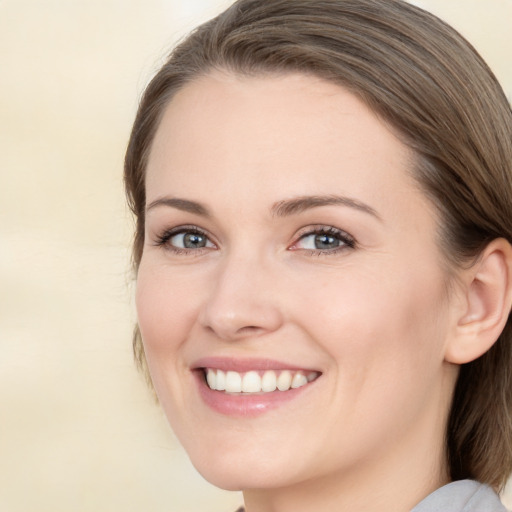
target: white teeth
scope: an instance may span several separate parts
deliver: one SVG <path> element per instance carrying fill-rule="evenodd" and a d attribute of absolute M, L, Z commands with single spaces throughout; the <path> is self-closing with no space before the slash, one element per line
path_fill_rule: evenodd
<path fill-rule="evenodd" d="M 261 390 L 264 392 L 272 392 L 276 390 L 277 386 L 277 377 L 275 372 L 273 371 L 266 371 L 263 375 L 261 383 Z"/>
<path fill-rule="evenodd" d="M 273 370 L 267 370 L 262 375 L 257 371 L 251 371 L 241 374 L 234 371 L 225 371 L 208 368 L 206 371 L 206 380 L 208 385 L 212 390 L 223 391 L 230 393 L 264 393 L 273 392 L 277 389 L 280 391 L 286 391 L 304 386 L 316 379 L 320 374 L 317 372 L 309 372 L 307 376 L 302 372 L 298 371 L 284 370 L 277 372 Z"/>
<path fill-rule="evenodd" d="M 298 388 L 303 386 L 307 384 L 308 382 L 307 378 L 301 373 L 296 373 L 293 377 L 291 384 L 291 388 Z"/>
<path fill-rule="evenodd" d="M 281 391 L 286 391 L 290 389 L 292 379 L 291 372 L 287 370 L 281 372 L 277 380 L 277 388 Z"/>
<path fill-rule="evenodd" d="M 210 369 L 208 369 L 207 372 L 207 382 L 209 386 L 211 389 L 215 389 L 216 381 L 216 373 L 214 370 Z"/>
<path fill-rule="evenodd" d="M 245 373 L 242 379 L 242 392 L 257 392 L 261 391 L 261 379 L 259 375 L 256 371 L 252 371 Z"/>
<path fill-rule="evenodd" d="M 242 379 L 240 374 L 236 372 L 232 371 L 228 371 L 226 374 L 225 383 L 225 391 L 232 393 L 240 393 L 242 390 Z"/>
<path fill-rule="evenodd" d="M 221 370 L 217 370 L 215 386 L 214 389 L 220 391 L 224 391 L 226 388 L 226 374 Z"/>

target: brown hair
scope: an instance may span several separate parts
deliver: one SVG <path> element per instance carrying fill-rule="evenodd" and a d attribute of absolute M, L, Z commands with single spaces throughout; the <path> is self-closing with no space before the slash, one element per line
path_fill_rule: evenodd
<path fill-rule="evenodd" d="M 417 156 L 414 174 L 426 194 L 431 198 L 441 215 L 440 243 L 451 267 L 467 263 L 477 256 L 489 241 L 501 236 L 512 242 L 512 113 L 507 99 L 491 71 L 470 44 L 450 27 L 434 16 L 400 0 L 239 0 L 223 13 L 198 28 L 175 49 L 145 90 L 134 124 L 125 160 L 125 180 L 128 202 L 136 217 L 136 229 L 133 248 L 133 264 L 136 272 L 141 259 L 144 241 L 145 169 L 151 145 L 165 107 L 175 93 L 190 81 L 216 68 L 243 74 L 281 73 L 296 71 L 315 75 L 343 86 L 357 95 L 378 115 L 392 125 Z M 448 458 L 452 479 L 473 478 L 501 489 L 512 470 L 512 389 L 511 382 L 512 354 L 512 328 L 510 319 L 494 347 L 478 359 L 462 366 L 455 391 L 446 436 Z M 136 360 L 149 380 L 140 334 L 137 328 L 133 339 Z"/>

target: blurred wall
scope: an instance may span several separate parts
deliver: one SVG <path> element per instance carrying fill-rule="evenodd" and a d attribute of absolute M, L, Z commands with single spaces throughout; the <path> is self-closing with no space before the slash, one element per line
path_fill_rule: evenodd
<path fill-rule="evenodd" d="M 242 501 L 238 493 L 226 493 L 209 486 L 194 471 L 133 367 L 130 346 L 131 329 L 134 318 L 129 263 L 129 247 L 132 225 L 124 203 L 121 174 L 123 154 L 140 93 L 170 46 L 194 25 L 220 11 L 229 1 L 203 0 L 0 0 L 0 505 L 3 512 L 101 512 L 105 511 L 230 512 Z M 490 63 L 512 98 L 512 0 L 426 0 L 413 2 L 447 19 L 472 41 Z"/>

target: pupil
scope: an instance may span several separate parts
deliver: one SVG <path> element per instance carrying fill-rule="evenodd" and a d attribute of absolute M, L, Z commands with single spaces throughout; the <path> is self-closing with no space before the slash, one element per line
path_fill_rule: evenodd
<path fill-rule="evenodd" d="M 202 235 L 195 233 L 188 233 L 184 235 L 184 244 L 185 248 L 192 248 L 205 247 L 206 243 L 205 237 Z"/>
<path fill-rule="evenodd" d="M 321 235 L 316 235 L 315 240 L 315 247 L 318 249 L 326 249 L 335 248 L 339 246 L 340 242 L 337 238 L 323 234 L 319 234 Z"/>

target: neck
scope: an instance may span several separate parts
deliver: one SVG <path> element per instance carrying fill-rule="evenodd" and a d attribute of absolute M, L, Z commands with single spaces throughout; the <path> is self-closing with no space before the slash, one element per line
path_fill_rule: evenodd
<path fill-rule="evenodd" d="M 401 468 L 397 472 L 398 453 L 394 461 L 381 461 L 370 468 L 364 465 L 358 470 L 351 469 L 349 474 L 337 473 L 283 488 L 273 489 L 255 489 L 244 491 L 246 512 L 309 512 L 313 510 L 335 510 L 341 512 L 408 512 L 425 497 L 438 488 L 449 482 L 446 466 L 442 461 L 444 449 L 438 450 L 435 463 L 431 454 L 412 452 L 407 454 L 411 464 L 405 464 L 400 461 Z M 421 472 L 414 462 L 419 460 L 423 462 L 425 471 Z"/>

